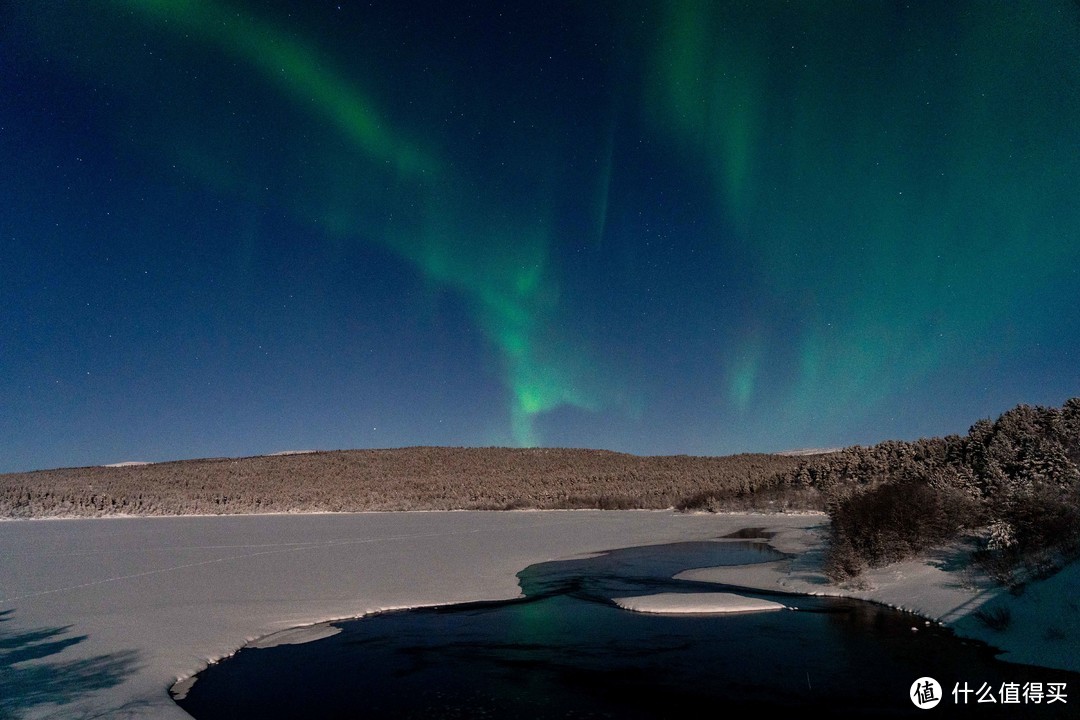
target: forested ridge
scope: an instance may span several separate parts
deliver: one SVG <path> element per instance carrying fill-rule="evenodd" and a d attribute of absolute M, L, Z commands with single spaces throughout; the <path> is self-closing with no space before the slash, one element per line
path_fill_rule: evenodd
<path fill-rule="evenodd" d="M 219 514 L 290 512 L 557 508 L 652 509 L 673 507 L 689 495 L 714 494 L 764 503 L 763 507 L 791 508 L 757 491 L 800 463 L 798 458 L 763 454 L 720 457 L 672 456 L 643 457 L 600 450 L 418 447 L 397 449 L 333 451 L 256 457 L 191 460 L 122 467 L 83 467 L 0 475 L 0 517 Z"/>
<path fill-rule="evenodd" d="M 858 575 L 863 569 L 898 561 L 966 534 L 981 538 L 980 559 L 1005 580 L 1018 568 L 1037 573 L 1075 556 L 1080 548 L 1080 398 L 1071 398 L 1061 408 L 1020 405 L 1002 414 L 995 422 L 985 418 L 974 423 L 967 434 L 907 442 L 889 441 L 870 447 L 854 447 L 826 457 L 815 458 L 784 474 L 780 483 L 793 487 L 808 486 L 823 494 L 831 522 L 827 571 L 837 580 Z"/>
<path fill-rule="evenodd" d="M 827 510 L 831 521 L 827 572 L 836 579 L 852 578 L 867 568 L 900 560 L 964 535 L 979 538 L 981 559 L 1005 577 L 1020 567 L 1036 572 L 1075 556 L 1080 548 L 1080 396 L 1059 408 L 1019 405 L 994 420 L 978 419 L 965 435 L 888 442 L 813 455 L 746 454 L 722 457 L 676 456 L 637 456 L 601 450 L 419 447 L 192 460 L 122 467 L 70 468 L 0 475 L 0 517 L 17 518 L 74 516 L 220 514 L 339 511 L 557 509 L 661 509 L 724 511 Z"/>

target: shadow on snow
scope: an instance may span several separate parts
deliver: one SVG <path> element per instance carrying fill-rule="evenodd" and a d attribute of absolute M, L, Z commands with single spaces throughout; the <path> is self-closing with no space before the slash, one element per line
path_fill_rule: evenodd
<path fill-rule="evenodd" d="M 115 686 L 137 669 L 138 652 L 133 650 L 67 660 L 58 657 L 67 649 L 86 641 L 87 635 L 69 635 L 70 626 L 36 628 L 11 632 L 0 625 L 0 720 L 19 717 L 29 709 L 49 704 L 65 705 L 86 693 Z M 0 614 L 0 623 L 11 620 L 12 610 L 2 610 Z"/>

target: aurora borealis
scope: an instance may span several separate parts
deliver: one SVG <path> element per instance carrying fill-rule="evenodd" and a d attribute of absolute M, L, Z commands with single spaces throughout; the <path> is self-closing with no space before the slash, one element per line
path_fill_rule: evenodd
<path fill-rule="evenodd" d="M 1075 2 L 592 2 L 438 4 L 208 0 L 41 1 L 0 9 L 0 438 L 0 471 L 127 461 L 258 454 L 283 450 L 432 445 L 532 445 L 597 447 L 643 454 L 711 454 L 837 446 L 959 432 L 1018 403 L 1057 405 L 1080 389 L 1080 8 Z"/>

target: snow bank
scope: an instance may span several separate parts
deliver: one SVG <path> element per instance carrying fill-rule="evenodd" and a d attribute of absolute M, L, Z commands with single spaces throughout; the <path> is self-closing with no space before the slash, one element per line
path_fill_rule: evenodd
<path fill-rule="evenodd" d="M 731 593 L 663 593 L 614 599 L 615 604 L 627 610 L 645 613 L 676 614 L 704 614 L 770 611 L 786 609 L 783 604 L 767 600 L 747 597 Z"/>

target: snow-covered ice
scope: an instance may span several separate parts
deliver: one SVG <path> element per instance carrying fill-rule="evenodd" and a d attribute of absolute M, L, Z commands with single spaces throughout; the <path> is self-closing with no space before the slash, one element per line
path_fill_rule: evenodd
<path fill-rule="evenodd" d="M 65 706 L 32 704 L 28 687 L 5 688 L 5 704 L 29 717 L 188 718 L 168 696 L 168 688 L 249 642 L 299 627 L 396 608 L 515 598 L 520 594 L 516 573 L 534 563 L 622 547 L 714 538 L 742 527 L 767 525 L 769 516 L 689 515 L 665 511 L 539 511 L 535 512 L 435 512 L 29 520 L 0 523 L 0 614 L 0 635 L 9 639 L 52 628 L 57 638 L 84 639 L 33 662 L 72 696 Z M 808 525 L 822 521 L 817 517 L 785 519 L 785 524 Z"/>
<path fill-rule="evenodd" d="M 614 599 L 615 604 L 627 610 L 645 613 L 674 614 L 705 614 L 755 612 L 787 609 L 781 603 L 729 593 L 659 593 L 648 595 L 619 598 Z"/>
<path fill-rule="evenodd" d="M 718 538 L 742 528 L 758 527 L 774 533 L 768 543 L 793 557 L 767 564 L 690 570 L 678 577 L 773 591 L 851 596 L 880 602 L 943 621 L 961 633 L 1006 650 L 1004 659 L 1080 671 L 1080 655 L 1075 652 L 1080 634 L 1080 566 L 1075 564 L 1047 580 L 1030 584 L 1019 598 L 969 577 L 958 553 L 946 549 L 924 560 L 894 565 L 869 573 L 862 588 L 839 588 L 826 582 L 821 570 L 825 515 L 680 514 L 668 511 L 530 511 L 522 512 L 436 512 L 21 520 L 0 523 L 0 640 L 20 641 L 39 650 L 49 641 L 51 652 L 19 664 L 36 669 L 68 703 L 41 704 L 28 687 L 4 687 L 3 709 L 18 717 L 185 718 L 186 714 L 168 696 L 167 688 L 249 643 L 303 642 L 334 629 L 320 623 L 398 608 L 519 597 L 516 573 L 531 564 L 623 547 Z M 707 592 L 708 599 L 634 599 L 639 609 L 651 604 L 671 613 L 679 602 L 710 612 L 740 606 Z M 999 633 L 974 620 L 973 612 L 989 605 L 1005 605 L 1012 611 L 1012 625 Z"/>

